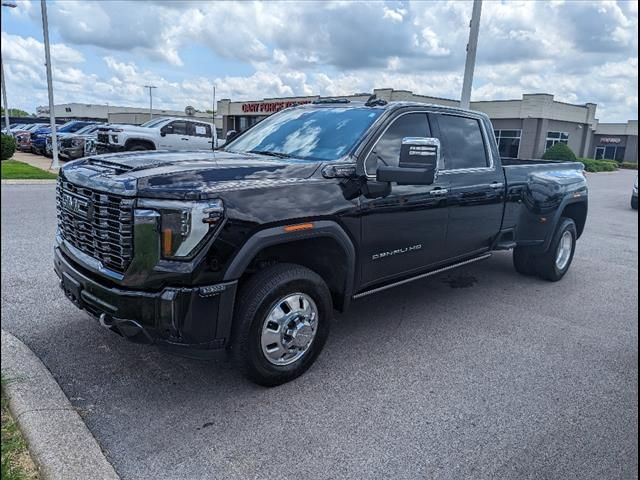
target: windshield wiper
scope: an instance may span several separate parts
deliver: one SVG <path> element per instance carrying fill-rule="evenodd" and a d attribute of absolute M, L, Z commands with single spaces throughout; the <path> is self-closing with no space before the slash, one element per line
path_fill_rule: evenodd
<path fill-rule="evenodd" d="M 279 158 L 289 158 L 292 156 L 290 155 L 285 153 L 269 151 L 256 150 L 252 150 L 248 152 L 251 153 L 258 154 L 262 155 L 271 156 Z"/>

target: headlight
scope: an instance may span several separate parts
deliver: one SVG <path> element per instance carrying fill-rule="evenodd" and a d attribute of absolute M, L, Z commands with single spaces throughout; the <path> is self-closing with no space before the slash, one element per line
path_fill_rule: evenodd
<path fill-rule="evenodd" d="M 203 201 L 197 201 L 187 202 L 171 200 L 162 200 L 142 199 L 138 201 L 138 207 L 151 209 L 160 212 L 161 253 L 164 258 L 186 258 L 194 254 L 201 245 L 209 232 L 213 230 L 222 222 L 224 215 L 224 209 L 222 200 L 218 199 Z"/>
<path fill-rule="evenodd" d="M 118 143 L 118 135 L 111 135 L 112 141 L 114 143 Z"/>

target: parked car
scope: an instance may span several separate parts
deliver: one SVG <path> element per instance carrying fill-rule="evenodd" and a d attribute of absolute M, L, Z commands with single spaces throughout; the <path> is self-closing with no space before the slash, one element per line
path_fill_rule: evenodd
<path fill-rule="evenodd" d="M 46 139 L 51 132 L 50 126 L 46 126 L 38 129 L 32 133 L 31 140 L 31 145 L 32 153 L 41 154 L 45 153 L 47 144 Z M 56 128 L 57 133 L 73 133 L 88 125 L 96 123 L 95 122 L 81 121 L 70 121 Z"/>
<path fill-rule="evenodd" d="M 638 177 L 636 176 L 632 192 L 631 203 L 631 208 L 637 210 L 638 208 Z"/>
<path fill-rule="evenodd" d="M 515 270 L 554 282 L 563 278 L 570 266 L 587 218 L 587 186 L 582 163 L 501 159 L 489 118 L 483 113 L 419 103 L 388 103 L 374 100 L 367 102 L 318 103 L 281 110 L 228 142 L 224 149 L 208 152 L 133 152 L 85 158 L 63 166 L 57 188 L 58 222 L 54 266 L 65 294 L 77 306 L 85 309 L 105 327 L 135 342 L 155 344 L 171 350 L 203 355 L 214 349 L 228 348 L 236 364 L 251 380 L 264 385 L 276 385 L 291 380 L 308 369 L 320 353 L 327 338 L 334 308 L 343 311 L 356 299 L 490 257 L 493 250 L 514 249 Z"/>
<path fill-rule="evenodd" d="M 216 130 L 212 124 L 196 120 L 181 118 L 160 118 L 151 120 L 139 126 L 125 125 L 103 127 L 98 131 L 97 140 L 97 153 L 109 153 L 125 151 L 156 150 L 212 150 L 216 141 Z"/>
<path fill-rule="evenodd" d="M 63 140 L 75 135 L 80 134 L 83 132 L 93 131 L 94 135 L 96 130 L 95 126 L 98 124 L 94 122 L 86 125 L 75 131 L 57 131 L 58 150 L 60 154 L 62 151 L 61 147 Z M 53 156 L 52 147 L 52 136 L 50 132 L 46 137 L 46 142 L 45 151 L 44 155 L 50 158 Z"/>
<path fill-rule="evenodd" d="M 44 127 L 48 124 L 42 123 L 36 123 L 25 127 L 24 129 L 17 131 L 13 134 L 16 140 L 16 148 L 20 151 L 27 152 L 31 151 L 31 133 L 40 128 Z"/>

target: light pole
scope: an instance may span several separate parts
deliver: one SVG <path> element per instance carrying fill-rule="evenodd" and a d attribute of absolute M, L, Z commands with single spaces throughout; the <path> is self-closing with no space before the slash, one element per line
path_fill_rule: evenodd
<path fill-rule="evenodd" d="M 152 89 L 158 88 L 155 86 L 149 85 L 145 85 L 144 88 L 148 88 L 149 90 L 150 102 L 149 113 L 150 117 L 149 120 L 153 119 L 152 118 Z"/>
<path fill-rule="evenodd" d="M 41 0 L 41 6 L 43 26 L 43 34 L 44 38 L 46 70 L 48 91 L 49 108 L 51 128 L 52 153 L 53 157 L 51 169 L 59 169 L 57 134 L 56 128 L 53 91 L 52 82 L 52 74 L 49 39 L 46 0 Z"/>
<path fill-rule="evenodd" d="M 7 135 L 10 135 L 10 127 L 9 112 L 9 108 L 7 100 L 6 87 L 4 75 L 3 61 L 0 55 L 0 70 L 2 89 L 3 102 L 4 106 L 5 126 Z M 5 6 L 11 8 L 16 8 L 17 4 L 10 2 L 2 2 L 2 6 Z"/>
<path fill-rule="evenodd" d="M 474 0 L 470 25 L 469 41 L 467 45 L 467 51 L 462 89 L 460 107 L 468 109 L 470 106 L 470 99 L 475 63 L 480 21 L 482 4 L 482 0 Z"/>

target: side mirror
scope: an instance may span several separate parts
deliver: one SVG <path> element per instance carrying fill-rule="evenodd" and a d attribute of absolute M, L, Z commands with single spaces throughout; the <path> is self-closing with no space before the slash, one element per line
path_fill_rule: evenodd
<path fill-rule="evenodd" d="M 238 136 L 238 132 L 235 130 L 229 130 L 226 134 L 225 140 L 227 141 L 225 142 L 229 142 Z"/>
<path fill-rule="evenodd" d="M 160 135 L 160 136 L 165 137 L 167 133 L 166 132 L 165 130 L 161 130 Z"/>
<path fill-rule="evenodd" d="M 434 182 L 437 174 L 440 157 L 440 142 L 438 138 L 418 137 L 404 137 L 402 142 L 398 166 L 379 166 L 377 172 L 377 180 L 381 182 L 395 182 L 402 185 L 429 185 Z"/>

